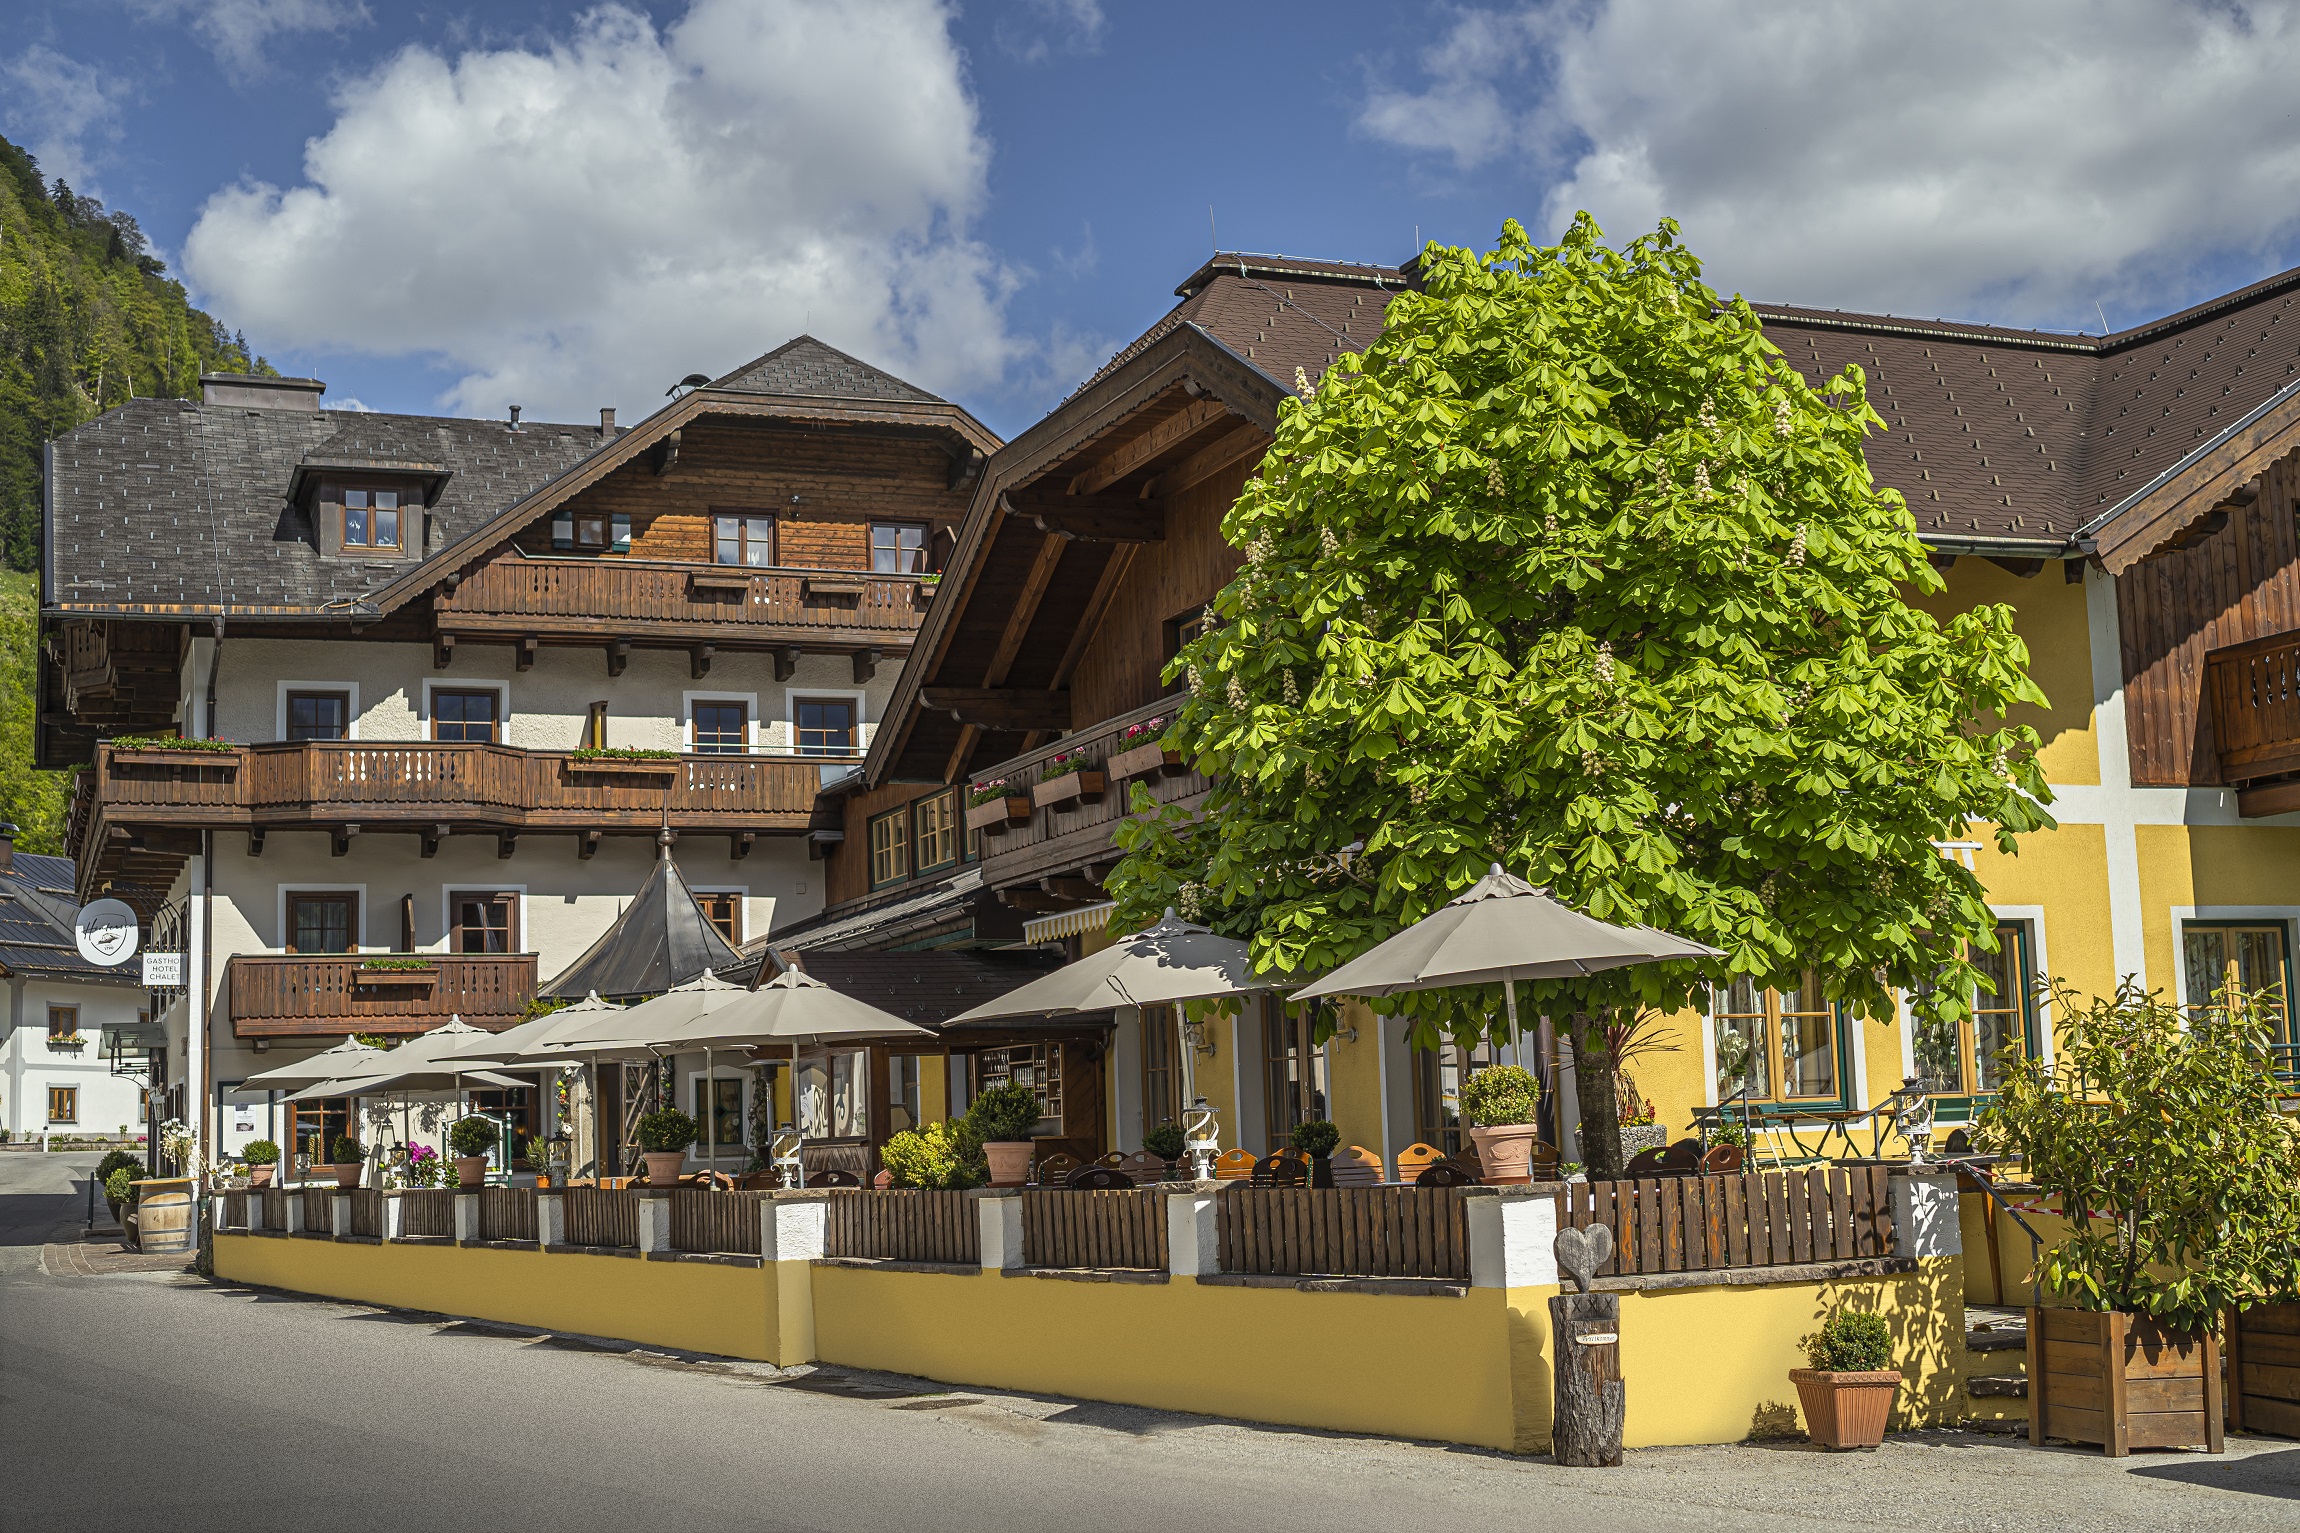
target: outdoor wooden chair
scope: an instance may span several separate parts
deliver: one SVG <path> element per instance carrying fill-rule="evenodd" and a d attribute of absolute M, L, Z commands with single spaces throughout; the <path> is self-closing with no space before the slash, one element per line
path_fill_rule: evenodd
<path fill-rule="evenodd" d="M 1665 1147 L 1656 1147 L 1636 1153 L 1624 1166 L 1623 1175 L 1624 1179 L 1652 1177 L 1669 1174 L 1663 1170 L 1662 1158 L 1666 1152 Z"/>
<path fill-rule="evenodd" d="M 1115 1168 L 1125 1173 L 1138 1185 L 1166 1180 L 1168 1173 L 1167 1162 L 1145 1150 L 1139 1150 L 1119 1158 Z"/>
<path fill-rule="evenodd" d="M 780 1176 L 776 1171 L 769 1169 L 745 1174 L 735 1179 L 734 1186 L 736 1190 L 771 1190 L 781 1186 Z"/>
<path fill-rule="evenodd" d="M 1379 1156 L 1364 1147 L 1352 1145 L 1337 1151 L 1330 1158 L 1333 1186 L 1338 1187 L 1379 1185 L 1382 1180 L 1383 1165 Z"/>
<path fill-rule="evenodd" d="M 1036 1167 L 1035 1184 L 1044 1187 L 1059 1187 L 1065 1185 L 1069 1176 L 1080 1167 L 1077 1157 L 1067 1152 L 1059 1151 L 1038 1160 Z"/>
<path fill-rule="evenodd" d="M 1737 1145 L 1723 1144 L 1711 1147 L 1702 1158 L 1700 1169 L 1702 1175 L 1738 1174 L 1744 1169 L 1746 1158 L 1743 1148 Z"/>
<path fill-rule="evenodd" d="M 1251 1184 L 1256 1187 L 1304 1187 L 1309 1186 L 1311 1171 L 1307 1155 L 1288 1146 L 1254 1163 L 1251 1174 Z"/>
<path fill-rule="evenodd" d="M 1529 1153 L 1529 1176 L 1533 1182 L 1556 1181 L 1561 1158 L 1559 1150 L 1553 1145 L 1536 1141 Z"/>
<path fill-rule="evenodd" d="M 807 1186 L 811 1189 L 836 1188 L 860 1188 L 862 1184 L 858 1175 L 852 1170 L 841 1167 L 828 1167 L 807 1172 Z"/>
<path fill-rule="evenodd" d="M 1122 1169 L 1126 1158 L 1125 1154 L 1116 1150 L 1112 1150 L 1096 1158 L 1091 1164 L 1109 1167 L 1115 1169 Z"/>
<path fill-rule="evenodd" d="M 1402 1183 L 1414 1183 L 1421 1172 L 1428 1167 L 1445 1159 L 1444 1152 L 1425 1143 L 1417 1142 L 1399 1152 L 1396 1161 L 1396 1179 Z"/>
<path fill-rule="evenodd" d="M 1254 1156 L 1241 1148 L 1234 1148 L 1220 1154 L 1215 1161 L 1214 1168 L 1216 1179 L 1224 1181 L 1245 1181 L 1251 1179 L 1257 1162 Z"/>
<path fill-rule="evenodd" d="M 1424 1188 L 1445 1188 L 1480 1184 L 1480 1177 L 1462 1166 L 1458 1161 L 1448 1158 L 1431 1163 L 1414 1178 L 1413 1185 Z"/>
<path fill-rule="evenodd" d="M 871 1186 L 875 1189 L 885 1189 L 892 1186 L 892 1176 L 890 1170 L 882 1169 L 872 1179 Z"/>
<path fill-rule="evenodd" d="M 1136 1185 L 1133 1179 L 1120 1169 L 1098 1162 L 1080 1167 L 1070 1174 L 1063 1186 L 1071 1190 L 1112 1190 L 1131 1189 Z"/>

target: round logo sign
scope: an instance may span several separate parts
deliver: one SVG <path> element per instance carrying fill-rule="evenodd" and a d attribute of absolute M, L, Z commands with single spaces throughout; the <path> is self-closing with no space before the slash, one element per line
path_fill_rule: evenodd
<path fill-rule="evenodd" d="M 90 963 L 108 967 L 121 965 L 136 954 L 140 936 L 136 913 L 122 900 L 107 898 L 95 901 L 81 908 L 75 921 L 75 933 L 79 953 Z"/>

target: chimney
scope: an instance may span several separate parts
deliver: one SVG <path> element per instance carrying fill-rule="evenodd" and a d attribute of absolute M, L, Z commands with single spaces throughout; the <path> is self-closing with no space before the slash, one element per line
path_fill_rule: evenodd
<path fill-rule="evenodd" d="M 616 411 L 614 407 L 602 407 L 599 412 L 599 433 L 603 441 L 612 440 L 617 433 L 616 420 Z"/>
<path fill-rule="evenodd" d="M 510 429 L 516 431 L 520 426 L 521 406 L 514 404 L 509 406 L 509 423 Z"/>
<path fill-rule="evenodd" d="M 320 398 L 326 387 L 318 379 L 230 374 L 201 374 L 203 404 L 246 408 L 313 412 L 320 409 Z"/>
<path fill-rule="evenodd" d="M 12 823 L 0 822 L 0 873 L 12 871 L 14 844 L 19 828 Z"/>

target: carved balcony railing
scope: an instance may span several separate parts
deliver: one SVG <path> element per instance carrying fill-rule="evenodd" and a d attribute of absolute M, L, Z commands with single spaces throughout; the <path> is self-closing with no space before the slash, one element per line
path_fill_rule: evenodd
<path fill-rule="evenodd" d="M 1159 804 L 1195 798 L 1208 790 L 1209 779 L 1180 764 L 1146 764 L 1158 732 L 1147 729 L 1151 721 L 1169 716 L 1182 699 L 1170 698 L 1076 731 L 1038 749 L 974 772 L 971 782 L 1005 779 L 1018 795 L 1034 799 L 1024 822 L 984 826 L 981 844 L 983 880 L 993 888 L 1006 888 L 1117 860 L 1111 837 L 1118 824 L 1128 817 L 1133 788 L 1140 784 Z M 1054 756 L 1076 753 L 1100 763 L 1103 783 L 1098 797 L 1048 799 L 1048 787 L 1065 793 L 1070 786 L 1042 783 L 1042 772 Z M 1131 750 L 1141 753 L 1130 772 L 1118 763 Z M 1145 726 L 1130 742 L 1127 729 Z"/>
<path fill-rule="evenodd" d="M 934 585 L 928 577 L 852 571 L 705 565 L 621 559 L 506 557 L 480 567 L 434 601 L 435 624 L 441 634 L 493 638 L 537 636 L 707 642 L 729 647 L 769 647 L 785 643 L 813 649 L 905 647 L 923 619 Z"/>
<path fill-rule="evenodd" d="M 537 956 L 526 954 L 305 955 L 241 954 L 226 961 L 228 1009 L 235 1035 L 241 1038 L 340 1035 L 348 1032 L 417 1033 L 438 1026 L 454 1016 L 475 1027 L 496 1032 L 519 1022 L 537 987 Z"/>
<path fill-rule="evenodd" d="M 2300 807 L 2300 781 L 2287 780 L 2300 773 L 2300 632 L 2279 634 L 2206 653 L 2206 694 L 2222 782 L 2238 787 L 2240 812 L 2247 815 L 2280 813 Z"/>

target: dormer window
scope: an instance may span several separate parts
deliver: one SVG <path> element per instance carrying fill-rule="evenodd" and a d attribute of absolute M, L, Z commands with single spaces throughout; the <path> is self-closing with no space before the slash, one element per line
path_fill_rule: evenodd
<path fill-rule="evenodd" d="M 402 496 L 398 490 L 347 487 L 342 491 L 343 545 L 346 551 L 399 552 L 402 547 Z"/>

